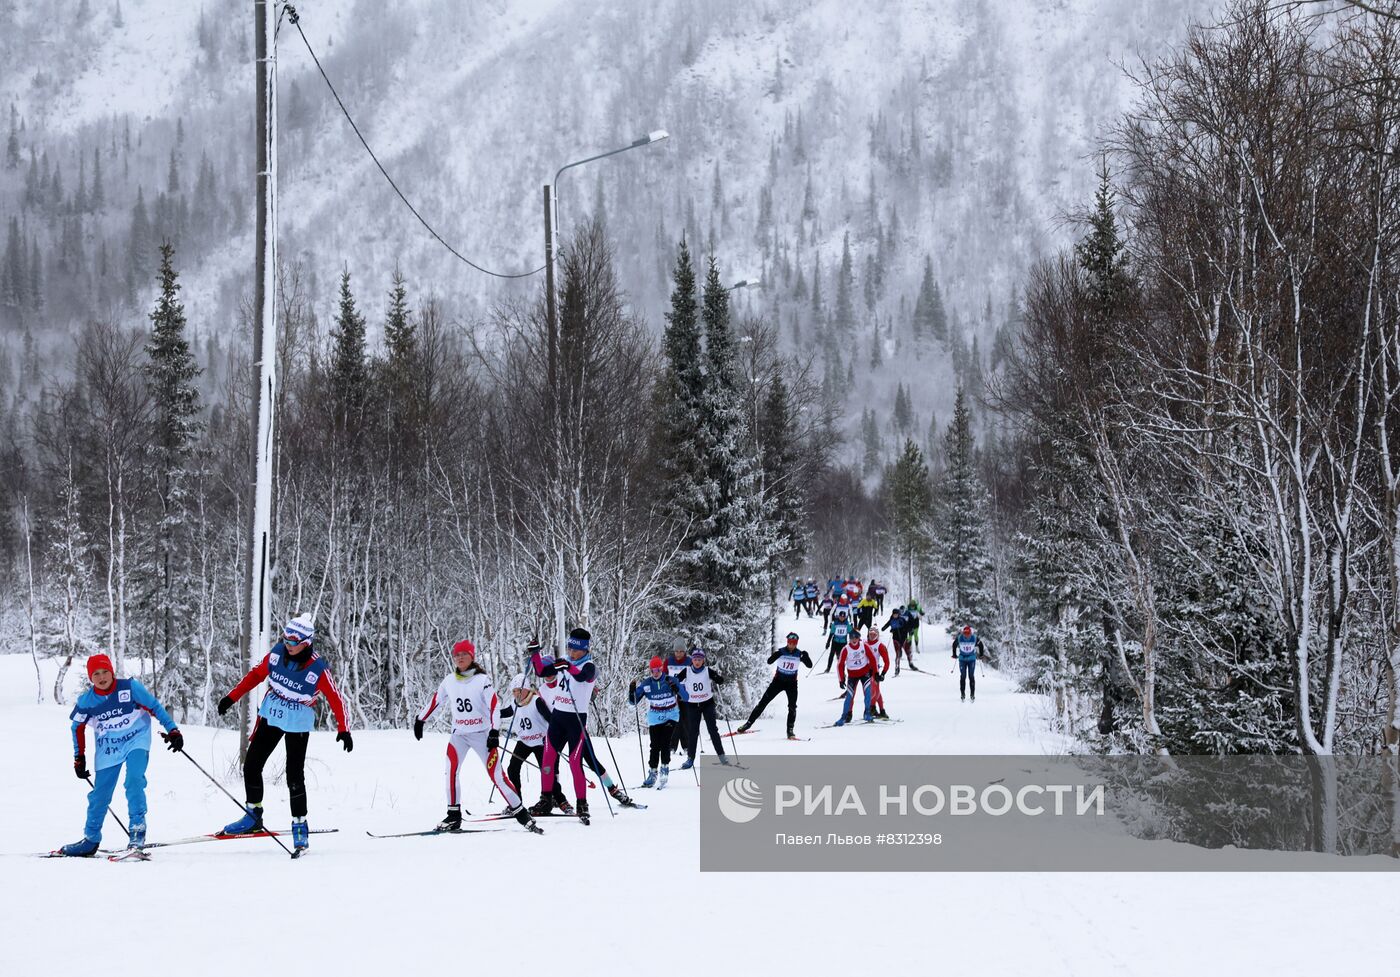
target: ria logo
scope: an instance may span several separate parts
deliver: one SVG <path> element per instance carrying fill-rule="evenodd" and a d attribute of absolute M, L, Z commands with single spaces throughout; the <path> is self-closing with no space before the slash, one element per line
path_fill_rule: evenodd
<path fill-rule="evenodd" d="M 762 790 L 753 780 L 745 778 L 735 778 L 726 783 L 717 795 L 717 803 L 722 814 L 730 821 L 737 824 L 744 824 L 754 820 L 762 811 Z"/>

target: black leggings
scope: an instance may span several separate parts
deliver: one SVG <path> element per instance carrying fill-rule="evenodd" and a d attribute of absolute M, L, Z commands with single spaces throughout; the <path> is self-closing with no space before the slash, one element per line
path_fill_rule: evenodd
<path fill-rule="evenodd" d="M 518 788 L 521 783 L 520 776 L 525 761 L 533 757 L 537 765 L 543 764 L 543 742 L 537 745 L 529 745 L 518 739 L 514 746 L 507 769 L 507 779 Z M 557 779 L 553 795 L 557 801 L 565 798 L 560 784 Z"/>
<path fill-rule="evenodd" d="M 827 673 L 831 670 L 833 664 L 845 646 L 846 642 L 838 643 L 833 642 L 830 646 L 828 661 L 826 668 Z"/>
<path fill-rule="evenodd" d="M 695 752 L 691 742 L 689 715 L 693 707 L 687 702 L 679 701 L 680 721 L 674 724 L 670 745 L 672 752 L 676 753 L 682 749 L 690 756 L 694 756 Z"/>
<path fill-rule="evenodd" d="M 310 732 L 287 732 L 259 718 L 249 742 L 244 765 L 244 774 L 246 798 L 250 805 L 260 805 L 264 797 L 263 768 L 279 742 L 285 737 L 286 745 L 286 780 L 290 796 L 291 813 L 293 817 L 306 817 L 307 809 L 304 769 Z"/>
<path fill-rule="evenodd" d="M 689 755 L 693 759 L 697 750 L 701 719 L 703 718 L 708 729 L 711 741 L 717 755 L 723 756 L 725 752 L 717 727 L 717 717 L 716 700 L 712 698 L 698 704 L 690 703 L 689 726 L 687 748 Z"/>
<path fill-rule="evenodd" d="M 787 714 L 787 729 L 790 734 L 794 727 L 797 712 L 798 682 L 795 676 L 786 679 L 775 676 L 772 680 L 746 721 L 749 726 L 756 722 L 766 707 L 781 693 L 786 693 L 788 709 Z"/>
<path fill-rule="evenodd" d="M 672 754 L 672 738 L 675 727 L 679 726 L 675 721 L 669 720 L 665 722 L 649 726 L 649 768 L 654 769 L 658 767 L 658 763 L 669 766 Z"/>

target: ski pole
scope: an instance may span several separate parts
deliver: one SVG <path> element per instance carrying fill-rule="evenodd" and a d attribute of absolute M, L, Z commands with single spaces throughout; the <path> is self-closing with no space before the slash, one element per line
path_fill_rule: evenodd
<path fill-rule="evenodd" d="M 641 733 L 640 731 L 641 721 L 634 707 L 634 719 L 636 722 L 637 739 L 639 748 L 639 759 L 642 765 L 643 770 L 649 770 L 645 755 L 643 749 Z"/>
<path fill-rule="evenodd" d="M 590 736 L 589 738 L 586 727 L 587 723 L 587 714 L 585 713 L 583 717 L 581 741 L 580 742 L 580 749 L 586 749 L 590 752 L 594 752 L 595 765 L 596 763 L 596 752 L 592 749 Z M 611 795 L 609 791 L 603 790 L 605 801 L 611 817 L 615 818 L 616 816 L 611 804 Z M 616 769 L 616 761 L 614 756 L 614 763 Z M 589 754 L 585 753 L 585 757 Z"/>
<path fill-rule="evenodd" d="M 110 815 L 127 835 L 130 839 L 130 832 L 126 826 L 116 814 L 110 803 L 106 808 Z M 95 786 L 90 775 L 85 778 L 91 789 L 96 790 Z"/>
<path fill-rule="evenodd" d="M 212 783 L 234 803 L 241 811 L 248 812 L 245 804 L 239 801 L 220 783 L 192 757 L 187 750 L 180 750 L 180 754 L 184 756 Z M 276 832 L 268 832 L 268 836 L 286 853 L 291 857 L 296 857 L 282 842 Z"/>
<path fill-rule="evenodd" d="M 727 716 L 725 720 L 731 742 L 730 746 L 734 753 L 736 759 L 741 759 L 741 756 L 734 742 L 736 738 L 733 731 L 732 725 Z"/>

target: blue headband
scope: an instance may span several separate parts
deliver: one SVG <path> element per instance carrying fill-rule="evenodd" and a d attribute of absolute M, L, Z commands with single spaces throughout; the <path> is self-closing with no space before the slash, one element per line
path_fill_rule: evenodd
<path fill-rule="evenodd" d="M 567 641 L 567 647 L 572 650 L 588 650 L 590 646 L 590 638 L 579 638 L 570 636 Z"/>

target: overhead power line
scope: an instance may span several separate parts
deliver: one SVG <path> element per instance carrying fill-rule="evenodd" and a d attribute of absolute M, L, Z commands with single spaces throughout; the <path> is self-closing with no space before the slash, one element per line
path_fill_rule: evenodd
<path fill-rule="evenodd" d="M 285 8 L 289 21 L 295 26 L 313 61 L 340 109 L 360 142 L 376 166 L 399 198 L 413 215 L 434 238 L 455 257 L 470 267 L 489 276 L 505 279 L 520 279 L 530 277 L 544 270 L 543 265 L 530 271 L 515 274 L 497 272 L 484 267 L 466 257 L 445 240 L 411 203 L 372 150 L 326 72 L 300 25 L 298 12 L 288 3 Z"/>

